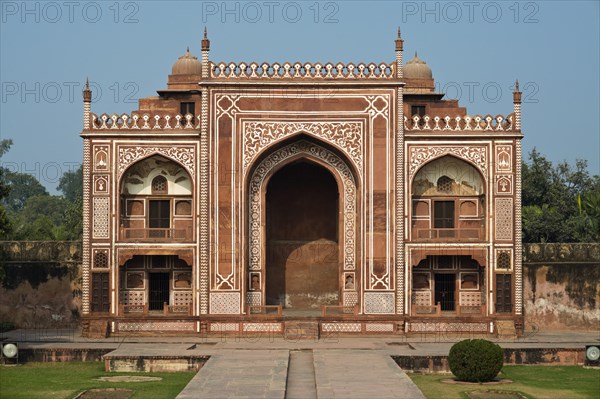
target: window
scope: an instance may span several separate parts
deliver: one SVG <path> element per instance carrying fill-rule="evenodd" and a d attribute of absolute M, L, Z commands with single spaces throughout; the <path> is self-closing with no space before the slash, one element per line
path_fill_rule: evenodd
<path fill-rule="evenodd" d="M 152 194 L 166 194 L 168 193 L 167 184 L 167 179 L 163 176 L 159 175 L 154 178 L 151 185 Z"/>
<path fill-rule="evenodd" d="M 434 228 L 454 228 L 454 215 L 455 201 L 434 201 Z"/>
<path fill-rule="evenodd" d="M 168 200 L 149 200 L 149 228 L 170 228 L 170 206 L 171 202 Z"/>
<path fill-rule="evenodd" d="M 511 268 L 511 261 L 509 252 L 503 251 L 499 253 L 497 261 L 497 268 L 499 269 L 503 269 L 510 270 Z"/>
<path fill-rule="evenodd" d="M 182 102 L 180 105 L 180 113 L 184 118 L 185 116 L 187 113 L 191 114 L 193 118 L 195 115 L 195 103 L 193 102 Z"/>
<path fill-rule="evenodd" d="M 414 105 L 411 107 L 411 111 L 412 115 L 411 116 L 417 115 L 422 119 L 424 115 L 425 117 L 426 111 L 426 106 L 422 105 Z"/>

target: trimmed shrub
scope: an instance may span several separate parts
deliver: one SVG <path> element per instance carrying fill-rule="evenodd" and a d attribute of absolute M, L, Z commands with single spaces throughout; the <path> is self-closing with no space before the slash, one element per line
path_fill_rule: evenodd
<path fill-rule="evenodd" d="M 463 340 L 453 345 L 449 352 L 448 361 L 450 369 L 456 378 L 461 381 L 474 382 L 488 382 L 493 380 L 498 374 L 502 368 L 503 364 L 503 351 L 500 346 L 489 341 L 481 339 L 475 339 L 471 340 Z"/>

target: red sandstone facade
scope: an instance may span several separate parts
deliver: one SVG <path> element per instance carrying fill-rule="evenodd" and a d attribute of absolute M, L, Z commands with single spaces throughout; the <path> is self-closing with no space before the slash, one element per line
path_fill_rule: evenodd
<path fill-rule="evenodd" d="M 466 109 L 436 93 L 430 68 L 416 56 L 403 66 L 403 41 L 398 34 L 395 61 L 382 64 L 216 63 L 209 60 L 209 40 L 204 35 L 201 61 L 188 52 L 175 63 L 165 91 L 139 101 L 139 109 L 130 115 L 95 115 L 90 111 L 91 91 L 84 90 L 84 228 L 83 311 L 86 329 L 99 321 L 113 332 L 176 332 L 241 333 L 253 331 L 284 332 L 288 323 L 304 319 L 318 324 L 320 333 L 405 333 L 451 331 L 494 333 L 503 325 L 522 327 L 522 278 L 520 204 L 521 165 L 520 92 L 514 92 L 514 112 L 507 116 L 469 116 Z"/>

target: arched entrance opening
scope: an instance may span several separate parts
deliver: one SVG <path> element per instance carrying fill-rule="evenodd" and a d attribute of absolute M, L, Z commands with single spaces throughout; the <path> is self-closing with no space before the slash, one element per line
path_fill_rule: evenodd
<path fill-rule="evenodd" d="M 321 165 L 306 159 L 300 159 L 281 168 L 269 179 L 265 196 L 266 204 L 266 272 L 265 291 L 267 305 L 280 305 L 289 309 L 314 309 L 324 305 L 335 305 L 339 303 L 340 276 L 339 255 L 339 235 L 340 225 L 339 210 L 340 196 L 337 182 L 331 172 Z"/>

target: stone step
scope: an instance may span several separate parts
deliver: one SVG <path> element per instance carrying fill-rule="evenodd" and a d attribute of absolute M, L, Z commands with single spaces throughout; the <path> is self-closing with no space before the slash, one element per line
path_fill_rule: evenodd
<path fill-rule="evenodd" d="M 498 336 L 505 337 L 514 337 L 518 334 L 517 333 L 515 326 L 514 321 L 510 320 L 498 320 L 500 321 L 496 321 L 496 329 Z"/>
<path fill-rule="evenodd" d="M 285 323 L 284 335 L 286 339 L 292 339 L 296 340 L 301 339 L 318 339 L 319 335 L 319 322 L 294 321 L 290 321 Z"/>

